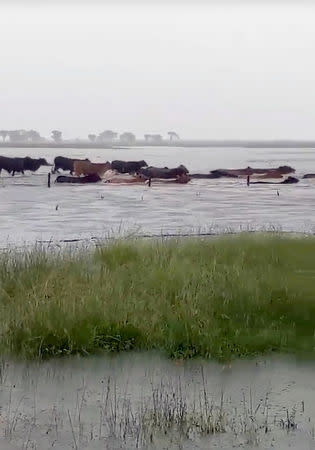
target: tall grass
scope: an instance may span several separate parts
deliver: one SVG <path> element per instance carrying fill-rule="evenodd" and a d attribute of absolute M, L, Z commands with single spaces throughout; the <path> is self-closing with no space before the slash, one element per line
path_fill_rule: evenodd
<path fill-rule="evenodd" d="M 158 349 L 175 358 L 200 356 L 221 359 L 271 352 L 289 352 L 302 351 L 314 356 L 315 304 L 315 240 L 311 238 L 287 238 L 279 236 L 251 236 L 247 236 L 150 242 L 139 241 L 119 241 L 92 251 L 53 254 L 37 249 L 23 253 L 3 253 L 0 258 L 0 349 L 2 353 L 27 357 L 43 357 L 76 353 L 87 354 L 101 350 L 118 351 L 133 349 Z"/>

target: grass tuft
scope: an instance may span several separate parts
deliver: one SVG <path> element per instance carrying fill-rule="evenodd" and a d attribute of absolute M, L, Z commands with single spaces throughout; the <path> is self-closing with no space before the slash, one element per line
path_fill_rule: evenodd
<path fill-rule="evenodd" d="M 206 357 L 220 360 L 272 352 L 305 352 L 314 356 L 315 310 L 315 238 L 291 238 L 279 236 L 243 236 L 206 239 L 171 240 L 162 242 L 119 241 L 91 252 L 49 254 L 41 249 L 23 253 L 5 253 L 0 256 L 0 349 L 2 353 L 30 358 L 72 354 L 90 354 L 102 350 L 115 352 L 136 349 L 158 349 L 175 358 Z"/>

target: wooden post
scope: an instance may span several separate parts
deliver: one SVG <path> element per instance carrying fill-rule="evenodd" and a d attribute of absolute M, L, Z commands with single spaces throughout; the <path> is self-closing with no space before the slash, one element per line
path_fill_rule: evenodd
<path fill-rule="evenodd" d="M 247 186 L 251 185 L 250 184 L 250 177 L 248 174 L 247 179 Z"/>
<path fill-rule="evenodd" d="M 48 173 L 48 188 L 52 187 L 51 186 L 51 175 L 52 174 Z"/>

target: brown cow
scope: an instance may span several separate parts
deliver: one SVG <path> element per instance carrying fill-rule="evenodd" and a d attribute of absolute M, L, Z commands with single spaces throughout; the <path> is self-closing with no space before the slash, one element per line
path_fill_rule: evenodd
<path fill-rule="evenodd" d="M 112 168 L 110 162 L 102 163 L 92 163 L 88 161 L 76 161 L 78 160 L 74 161 L 74 172 L 76 176 L 78 176 L 85 175 L 83 176 L 96 174 L 100 177 L 103 177 L 104 173 L 108 170 Z"/>
<path fill-rule="evenodd" d="M 127 175 L 127 174 L 123 176 L 119 175 L 114 175 L 106 180 L 105 179 L 105 183 L 117 184 L 136 183 L 145 183 L 148 179 L 147 177 L 141 174 L 136 173 L 135 175 Z"/>
<path fill-rule="evenodd" d="M 283 174 L 278 170 L 271 170 L 265 173 L 266 174 L 258 175 L 254 174 L 253 177 L 253 178 L 260 179 L 279 179 L 283 178 Z"/>

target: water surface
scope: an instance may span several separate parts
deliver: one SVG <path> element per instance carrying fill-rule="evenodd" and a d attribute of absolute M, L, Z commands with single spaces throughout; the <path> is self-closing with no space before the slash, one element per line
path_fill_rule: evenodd
<path fill-rule="evenodd" d="M 56 448 L 63 450 L 74 448 L 103 449 L 132 449 L 136 448 L 159 449 L 259 448 L 264 449 L 276 448 L 281 450 L 292 448 L 300 450 L 314 448 L 315 392 L 314 364 L 281 357 L 234 362 L 227 366 L 195 360 L 187 362 L 167 360 L 153 353 L 145 354 L 132 353 L 113 357 L 96 357 L 59 359 L 43 363 L 2 362 L 0 382 L 1 413 L 0 418 L 0 449 L 43 448 Z M 217 421 L 224 429 L 204 434 L 199 427 L 205 419 Z M 180 421 L 182 416 L 182 430 L 176 423 L 167 428 L 162 420 L 165 412 L 169 424 L 175 416 Z M 187 419 L 190 427 L 187 432 Z"/>
<path fill-rule="evenodd" d="M 76 239 L 81 238 L 102 237 L 127 231 L 142 234 L 178 233 L 251 229 L 280 229 L 286 231 L 298 231 L 313 232 L 315 221 L 314 199 L 315 195 L 315 180 L 303 180 L 296 185 L 273 186 L 253 185 L 248 188 L 245 180 L 194 180 L 186 185 L 154 185 L 150 188 L 145 186 L 85 185 L 57 185 L 47 188 L 47 173 L 50 168 L 43 167 L 35 174 L 9 176 L 3 171 L 0 177 L 0 245 L 30 243 L 40 240 Z M 298 176 L 315 171 L 315 149 L 191 148 L 145 147 L 125 149 L 1 149 L 1 155 L 43 157 L 52 162 L 56 155 L 82 158 L 87 157 L 96 162 L 117 159 L 132 160 L 145 159 L 148 164 L 159 166 L 176 166 L 184 163 L 191 172 L 207 172 L 215 168 L 263 167 L 276 167 L 287 163 L 297 169 Z"/>

